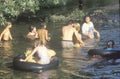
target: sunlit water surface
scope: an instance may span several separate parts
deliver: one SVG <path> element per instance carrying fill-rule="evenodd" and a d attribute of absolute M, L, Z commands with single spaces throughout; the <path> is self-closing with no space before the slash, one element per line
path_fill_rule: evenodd
<path fill-rule="evenodd" d="M 92 48 L 104 48 L 106 43 L 106 41 L 111 39 L 115 41 L 116 45 L 116 47 L 120 47 L 120 35 L 119 18 L 118 19 L 119 15 L 117 12 L 119 11 L 117 11 L 107 15 L 106 18 L 116 22 L 110 22 L 112 21 L 106 22 L 102 22 L 105 24 L 98 23 L 99 26 L 96 26 L 97 30 L 100 32 L 101 36 L 101 38 L 100 39 L 88 40 L 84 40 L 86 44 L 86 47 L 69 49 L 62 49 L 61 46 L 61 42 L 60 38 L 61 34 L 61 28 L 55 28 L 55 25 L 63 26 L 64 22 L 63 24 L 59 23 L 48 23 L 47 27 L 50 33 L 51 38 L 52 36 L 51 42 L 49 42 L 49 47 L 54 50 L 55 50 L 60 61 L 59 60 L 59 65 L 58 69 L 53 70 L 49 70 L 39 73 L 32 72 L 28 72 L 18 71 L 11 68 L 10 68 L 12 60 L 15 56 L 21 53 L 24 53 L 27 48 L 31 47 L 32 43 L 33 42 L 23 36 L 28 33 L 28 27 L 32 24 L 24 23 L 18 23 L 13 25 L 12 32 L 14 40 L 13 41 L 5 42 L 1 42 L 0 53 L 0 79 L 119 79 L 120 77 L 120 60 L 118 59 L 116 64 L 111 64 L 112 60 L 101 62 L 99 61 L 101 60 L 91 58 L 87 55 L 87 51 Z M 38 24 L 40 23 L 35 24 L 37 27 L 38 29 Z M 93 17 L 93 19 L 97 18 L 98 17 Z M 94 63 L 97 62 L 99 63 Z"/>

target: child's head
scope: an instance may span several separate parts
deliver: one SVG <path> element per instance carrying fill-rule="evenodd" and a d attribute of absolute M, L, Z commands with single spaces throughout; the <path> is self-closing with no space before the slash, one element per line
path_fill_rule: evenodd
<path fill-rule="evenodd" d="M 73 25 L 76 30 L 79 31 L 80 31 L 80 24 L 78 23 L 74 23 Z"/>
<path fill-rule="evenodd" d="M 12 23 L 10 22 L 6 22 L 5 25 L 6 27 L 11 28 L 12 27 Z"/>
<path fill-rule="evenodd" d="M 40 27 L 42 28 L 46 28 L 46 23 L 41 23 Z"/>
<path fill-rule="evenodd" d="M 90 17 L 88 16 L 85 17 L 85 22 L 88 23 L 90 22 Z"/>
<path fill-rule="evenodd" d="M 36 31 L 36 26 L 35 28 L 34 26 L 32 31 L 36 32 L 34 31 Z"/>
<path fill-rule="evenodd" d="M 73 23 L 72 19 L 71 21 L 70 19 L 68 22 L 68 25 L 72 25 Z"/>
<path fill-rule="evenodd" d="M 29 29 L 30 33 L 31 32 L 34 30 L 36 30 L 36 27 L 32 26 L 30 26 Z"/>
<path fill-rule="evenodd" d="M 115 44 L 116 43 L 112 40 L 109 40 L 107 43 L 107 48 L 113 48 Z"/>

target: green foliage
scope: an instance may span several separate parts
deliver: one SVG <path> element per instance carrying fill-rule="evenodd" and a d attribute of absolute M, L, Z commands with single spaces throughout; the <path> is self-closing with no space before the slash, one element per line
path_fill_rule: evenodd
<path fill-rule="evenodd" d="M 45 7 L 43 8 L 48 8 L 60 6 L 65 5 L 73 0 L 0 0 L 0 25 L 4 25 L 5 21 L 9 21 L 10 20 L 11 21 L 17 18 L 20 14 L 25 13 L 30 14 L 28 13 L 32 13 L 31 12 L 35 14 L 36 12 L 37 11 L 41 9 L 39 8 Z"/>
<path fill-rule="evenodd" d="M 27 11 L 27 12 L 31 12 L 35 13 L 36 10 L 39 10 L 39 0 L 0 0 L 0 24 L 3 25 L 6 20 L 9 19 L 11 20 L 12 19 L 16 17 L 20 14 Z"/>
<path fill-rule="evenodd" d="M 78 9 L 74 9 L 76 10 L 72 10 L 74 11 L 69 14 L 66 15 L 68 16 L 62 15 L 54 15 L 50 16 L 50 21 L 55 22 L 66 22 L 70 20 L 77 21 L 83 21 L 83 19 L 85 15 L 86 14 L 82 11 Z"/>
<path fill-rule="evenodd" d="M 58 22 L 65 21 L 67 20 L 65 16 L 63 15 L 53 15 L 51 16 L 50 17 L 50 21 L 54 22 Z"/>
<path fill-rule="evenodd" d="M 0 25 L 4 25 L 4 24 L 6 20 L 2 13 L 0 13 Z"/>
<path fill-rule="evenodd" d="M 69 21 L 70 20 L 78 20 L 83 21 L 83 19 L 85 15 L 86 14 L 82 11 L 78 9 L 76 9 L 67 17 Z"/>
<path fill-rule="evenodd" d="M 46 8 L 59 6 L 66 5 L 68 3 L 69 3 L 73 0 L 41 0 L 40 3 L 40 7 L 48 7 Z"/>

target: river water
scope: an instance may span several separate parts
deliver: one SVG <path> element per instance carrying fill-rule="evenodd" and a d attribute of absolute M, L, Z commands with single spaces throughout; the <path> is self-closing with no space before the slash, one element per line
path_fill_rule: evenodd
<path fill-rule="evenodd" d="M 101 48 L 105 47 L 106 41 L 110 40 L 111 39 L 115 41 L 116 45 L 116 47 L 120 47 L 120 33 L 119 14 L 119 4 L 116 4 L 118 2 L 115 2 L 115 4 L 110 4 L 111 5 L 103 6 L 101 2 L 101 5 L 89 6 L 85 6 L 85 11 L 90 11 L 92 18 L 93 23 L 94 21 L 95 27 L 100 33 L 101 34 L 101 38 L 100 39 L 88 40 L 84 40 L 86 44 L 86 47 L 69 49 L 62 49 L 61 46 L 61 42 L 60 38 L 61 34 L 61 26 L 66 23 L 49 23 L 47 24 L 50 35 L 52 39 L 51 40 L 49 43 L 49 47 L 54 50 L 55 50 L 60 61 L 59 60 L 59 65 L 58 69 L 53 70 L 49 70 L 39 73 L 32 72 L 28 72 L 18 71 L 11 68 L 9 67 L 12 65 L 11 63 L 14 57 L 21 53 L 25 52 L 26 49 L 32 46 L 31 40 L 28 39 L 24 37 L 27 33 L 28 31 L 28 27 L 32 24 L 36 25 L 38 29 L 39 22 L 28 23 L 26 22 L 22 23 L 22 22 L 14 24 L 13 23 L 13 27 L 11 30 L 14 39 L 13 41 L 5 42 L 1 42 L 0 53 L 0 79 L 119 79 L 120 77 L 120 59 L 116 60 L 116 64 L 111 64 L 112 60 L 102 62 L 101 63 L 99 59 L 95 59 L 91 58 L 87 55 L 87 51 L 92 48 Z M 119 0 L 115 0 L 117 1 Z"/>

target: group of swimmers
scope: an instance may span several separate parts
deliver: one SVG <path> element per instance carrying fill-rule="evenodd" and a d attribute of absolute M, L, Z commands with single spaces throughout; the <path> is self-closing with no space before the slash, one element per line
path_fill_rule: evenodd
<path fill-rule="evenodd" d="M 48 30 L 46 28 L 46 24 L 45 23 L 41 23 L 40 27 L 41 28 L 37 30 L 36 27 L 32 26 L 29 27 L 29 33 L 27 34 L 27 38 L 34 39 L 32 40 L 36 39 L 40 39 L 44 44 L 46 44 L 48 40 L 49 42 L 51 38 L 48 36 Z"/>
<path fill-rule="evenodd" d="M 48 64 L 56 54 L 55 51 L 52 50 L 47 48 L 46 45 L 47 41 L 50 41 L 51 38 L 48 35 L 48 30 L 46 29 L 46 25 L 45 23 L 41 23 L 41 28 L 37 30 L 36 27 L 32 26 L 29 28 L 30 32 L 26 35 L 26 37 L 32 39 L 32 40 L 39 39 L 37 40 L 36 40 L 34 44 L 34 48 L 29 51 L 29 53 L 27 50 L 26 54 L 26 58 L 25 59 L 21 59 L 21 61 L 35 62 L 36 64 L 36 62 L 42 64 Z M 80 24 L 78 23 L 74 23 L 70 21 L 68 25 L 62 27 L 62 47 L 65 48 L 70 48 L 75 46 L 78 47 L 85 46 L 85 44 L 82 39 L 82 35 L 79 33 L 80 29 Z M 97 37 L 100 37 L 99 31 L 95 30 L 93 23 L 90 21 L 90 17 L 88 15 L 85 19 L 85 22 L 82 27 L 82 31 L 83 35 L 87 36 L 88 38 L 93 39 L 94 37 L 94 33 L 96 33 Z M 7 22 L 6 25 L 6 27 L 0 35 L 0 41 L 2 40 L 6 41 L 11 40 L 13 39 L 11 33 L 10 34 L 10 29 L 12 26 L 13 25 L 9 22 Z M 36 52 L 39 59 L 35 60 L 33 56 Z"/>
<path fill-rule="evenodd" d="M 45 46 L 47 41 L 51 40 L 50 39 L 50 37 L 48 37 L 48 31 L 46 29 L 46 25 L 45 23 L 41 23 L 41 28 L 37 30 L 36 31 L 36 27 L 31 26 L 30 28 L 30 32 L 26 35 L 26 37 L 31 39 L 34 40 L 35 40 L 34 45 L 32 49 L 26 51 L 25 54 L 26 58 L 24 59 L 19 60 L 21 61 L 28 62 L 32 62 L 42 64 L 49 64 L 52 59 L 56 54 L 57 53 L 53 50 L 49 49 Z M 8 22 L 6 22 L 6 28 L 4 29 L 0 35 L 0 41 L 6 41 L 13 40 L 10 30 L 11 27 L 12 29 L 12 23 Z M 37 59 L 34 58 L 34 54 L 37 53 L 37 57 L 38 55 Z"/>
<path fill-rule="evenodd" d="M 62 42 L 63 48 L 65 48 L 78 47 L 85 46 L 85 44 L 82 39 L 82 36 L 79 32 L 80 28 L 80 24 L 78 23 L 69 22 L 68 25 L 67 25 L 63 27 L 62 28 Z M 91 39 L 94 39 L 95 38 L 95 34 L 96 32 L 96 36 L 99 38 L 100 38 L 100 34 L 94 27 L 93 23 L 91 21 L 89 16 L 86 16 L 85 19 L 85 23 L 83 23 L 82 28 L 82 34 L 87 37 Z"/>

